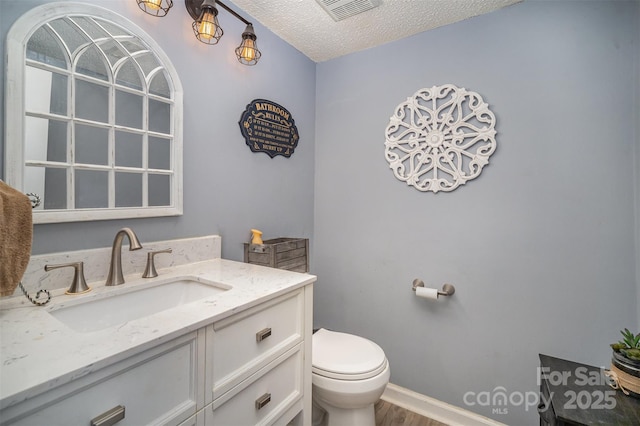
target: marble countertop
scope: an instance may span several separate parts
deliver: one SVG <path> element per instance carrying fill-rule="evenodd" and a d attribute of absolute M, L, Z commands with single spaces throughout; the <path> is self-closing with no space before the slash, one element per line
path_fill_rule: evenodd
<path fill-rule="evenodd" d="M 0 301 L 0 409 L 6 408 L 53 388 L 69 382 L 148 349 L 287 292 L 314 282 L 316 276 L 221 259 L 216 259 L 158 270 L 159 277 L 144 280 L 138 276 L 125 276 L 125 284 L 115 287 L 105 287 L 103 283 L 88 283 L 92 291 L 82 295 L 54 294 L 50 303 L 41 307 L 32 305 L 23 297 Z M 81 332 L 73 330 L 52 316 L 49 312 L 66 304 L 76 303 L 81 299 L 97 299 L 113 292 L 124 292 L 165 282 L 172 278 L 186 277 L 216 282 L 228 290 L 220 292 L 211 297 L 173 308 L 145 317 L 93 332 Z"/>

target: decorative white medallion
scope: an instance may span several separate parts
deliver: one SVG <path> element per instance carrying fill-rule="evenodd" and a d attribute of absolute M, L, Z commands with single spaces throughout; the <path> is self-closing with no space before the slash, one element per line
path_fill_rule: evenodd
<path fill-rule="evenodd" d="M 495 116 L 479 94 L 449 84 L 421 89 L 397 107 L 385 131 L 385 156 L 396 178 L 421 191 L 442 191 L 449 192 L 480 175 L 483 167 L 489 162 L 489 158 L 496 148 Z"/>

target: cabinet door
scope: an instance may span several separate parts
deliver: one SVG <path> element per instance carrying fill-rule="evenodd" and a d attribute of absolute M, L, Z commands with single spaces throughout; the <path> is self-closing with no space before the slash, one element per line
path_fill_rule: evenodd
<path fill-rule="evenodd" d="M 126 360 L 74 381 L 54 391 L 49 392 L 36 399 L 39 406 L 32 409 L 33 413 L 9 423 L 13 425 L 51 425 L 89 425 L 91 420 L 117 406 L 125 406 L 125 417 L 117 423 L 118 426 L 165 425 L 177 425 L 196 414 L 197 402 L 203 392 L 202 372 L 198 372 L 198 349 L 198 332 L 193 333 L 144 352 Z M 205 337 L 201 331 L 201 340 Z"/>

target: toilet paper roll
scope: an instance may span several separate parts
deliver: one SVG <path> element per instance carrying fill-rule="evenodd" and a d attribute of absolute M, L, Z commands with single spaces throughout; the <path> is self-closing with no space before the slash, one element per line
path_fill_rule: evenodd
<path fill-rule="evenodd" d="M 438 298 L 438 290 L 436 289 L 424 287 L 417 287 L 416 290 L 416 296 L 424 298 L 437 300 Z"/>

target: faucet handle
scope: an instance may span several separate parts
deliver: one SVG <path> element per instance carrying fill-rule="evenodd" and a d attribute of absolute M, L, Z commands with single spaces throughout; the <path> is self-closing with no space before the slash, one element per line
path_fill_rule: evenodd
<path fill-rule="evenodd" d="M 73 280 L 69 288 L 65 293 L 68 294 L 78 294 L 87 292 L 92 289 L 87 285 L 84 275 L 83 266 L 83 262 L 75 262 L 63 264 L 49 265 L 48 263 L 44 268 L 47 272 L 51 270 L 66 267 L 74 267 L 74 275 Z"/>
<path fill-rule="evenodd" d="M 142 278 L 152 278 L 158 276 L 155 266 L 154 257 L 156 254 L 163 253 L 172 253 L 172 248 L 167 249 L 154 251 L 149 251 L 147 254 L 147 261 L 144 273 L 143 272 Z"/>

